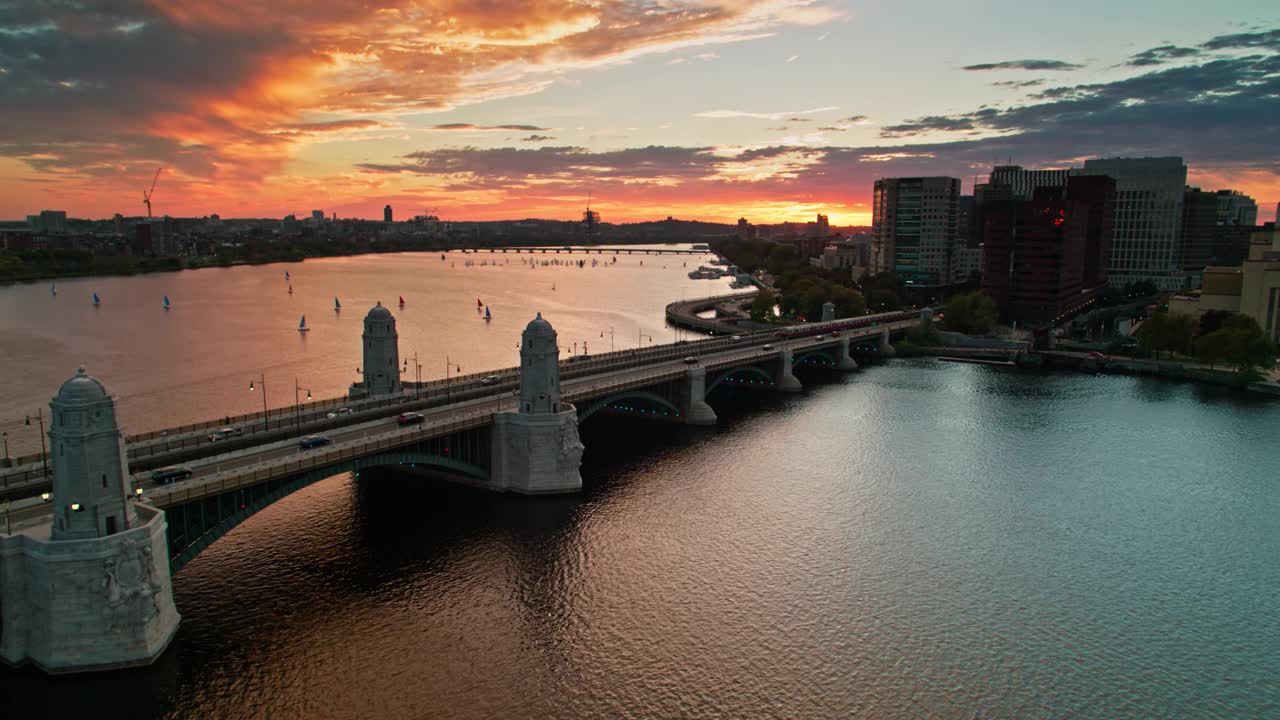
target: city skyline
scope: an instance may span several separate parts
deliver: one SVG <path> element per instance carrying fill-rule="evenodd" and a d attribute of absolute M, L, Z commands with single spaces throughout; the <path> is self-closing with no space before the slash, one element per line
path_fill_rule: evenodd
<path fill-rule="evenodd" d="M 577 219 L 590 196 L 606 223 L 674 217 L 731 223 L 740 215 L 760 224 L 802 220 L 826 213 L 835 225 L 870 225 L 872 188 L 876 178 L 943 175 L 962 178 L 964 193 L 996 163 L 1039 168 L 1080 167 L 1086 158 L 1181 155 L 1194 187 L 1241 190 L 1258 200 L 1262 222 L 1280 198 L 1274 139 L 1280 124 L 1280 17 L 1263 2 L 1126 6 L 1089 2 L 1073 7 L 1068 23 L 1055 8 L 1021 8 L 1017 16 L 943 4 L 908 8 L 802 0 L 740 1 L 693 7 L 689 4 L 569 3 L 330 6 L 181 2 L 158 8 L 120 1 L 72 13 L 46 7 L 11 7 L 0 19 L 0 120 L 9 130 L 0 142 L 0 217 L 16 219 L 54 206 L 77 218 L 145 215 L 142 195 L 161 166 L 154 214 L 176 216 L 279 217 L 312 209 L 375 220 L 389 203 L 401 218 L 435 210 L 446 220 Z M 922 11 L 932 19 L 927 28 L 915 24 Z"/>

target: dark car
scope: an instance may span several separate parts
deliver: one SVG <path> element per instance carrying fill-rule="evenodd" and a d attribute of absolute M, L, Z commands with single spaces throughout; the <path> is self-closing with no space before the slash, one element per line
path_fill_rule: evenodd
<path fill-rule="evenodd" d="M 405 413 L 398 416 L 397 423 L 401 426 L 415 425 L 424 423 L 425 417 L 419 413 Z"/>
<path fill-rule="evenodd" d="M 331 444 L 331 440 L 329 438 L 322 436 L 309 436 L 302 438 L 299 442 L 299 447 L 302 449 L 310 449 L 325 446 Z"/>
<path fill-rule="evenodd" d="M 157 484 L 166 484 L 191 478 L 193 474 L 192 470 L 188 468 L 179 466 L 169 466 L 156 469 L 152 471 L 150 477 L 153 482 Z"/>

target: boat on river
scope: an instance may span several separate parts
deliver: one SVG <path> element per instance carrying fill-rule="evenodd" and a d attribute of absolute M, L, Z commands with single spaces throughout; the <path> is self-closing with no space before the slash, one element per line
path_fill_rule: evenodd
<path fill-rule="evenodd" d="M 298 327 L 298 331 L 302 333 L 309 332 L 310 328 L 306 326 L 305 318 L 305 314 L 301 316 L 300 322 Z"/>

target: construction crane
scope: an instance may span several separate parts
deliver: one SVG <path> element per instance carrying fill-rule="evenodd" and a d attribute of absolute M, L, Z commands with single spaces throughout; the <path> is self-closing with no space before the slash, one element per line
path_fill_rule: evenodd
<path fill-rule="evenodd" d="M 163 168 L 162 167 L 157 169 L 151 188 L 147 191 L 144 191 L 144 203 L 147 208 L 147 217 L 151 219 L 152 215 L 151 198 L 153 194 L 159 175 Z"/>

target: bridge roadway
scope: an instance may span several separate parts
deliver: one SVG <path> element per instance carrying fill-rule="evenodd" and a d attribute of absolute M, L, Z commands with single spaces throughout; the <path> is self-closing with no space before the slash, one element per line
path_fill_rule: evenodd
<path fill-rule="evenodd" d="M 132 470 L 144 470 L 220 454 L 277 439 L 294 438 L 302 434 L 323 431 L 349 424 L 353 421 L 385 416 L 389 410 L 401 411 L 416 410 L 472 398 L 514 387 L 518 373 L 517 366 L 446 379 L 441 378 L 417 384 L 409 383 L 401 395 L 355 400 L 342 397 L 269 410 L 266 423 L 261 412 L 139 434 L 126 438 L 126 455 Z M 562 378 L 570 378 L 594 372 L 637 365 L 659 359 L 709 352 L 730 342 L 725 336 L 597 354 L 572 356 L 560 362 Z M 0 473 L 0 499 L 35 496 L 51 489 L 39 454 L 19 458 L 19 466 Z M 224 427 L 231 427 L 240 434 L 214 442 L 209 441 L 210 435 Z M 340 410 L 349 410 L 350 414 L 337 415 Z"/>
<path fill-rule="evenodd" d="M 395 415 L 366 416 L 325 434 L 333 444 L 308 450 L 299 449 L 297 436 L 265 444 L 209 456 L 187 464 L 194 476 L 184 481 L 164 486 L 153 485 L 147 472 L 134 473 L 132 487 L 143 488 L 147 503 L 162 508 L 292 475 L 359 457 L 490 424 L 494 413 L 517 408 L 511 382 L 503 388 L 487 387 L 481 396 L 424 409 L 425 423 L 401 428 Z M 829 335 L 782 340 L 775 332 L 668 346 L 668 356 L 637 367 L 621 367 L 561 381 L 562 400 L 579 406 L 631 390 L 684 379 L 690 368 L 700 365 L 710 374 L 778 359 L 784 349 L 796 354 L 838 347 L 841 338 Z M 37 498 L 28 497 L 14 506 L 8 519 L 16 531 L 37 529 L 51 521 L 49 508 Z M 899 332 L 916 323 L 914 319 L 843 332 L 852 341 L 877 337 L 882 331 Z M 705 344 L 696 365 L 684 362 L 683 357 L 695 354 L 692 347 Z"/>

